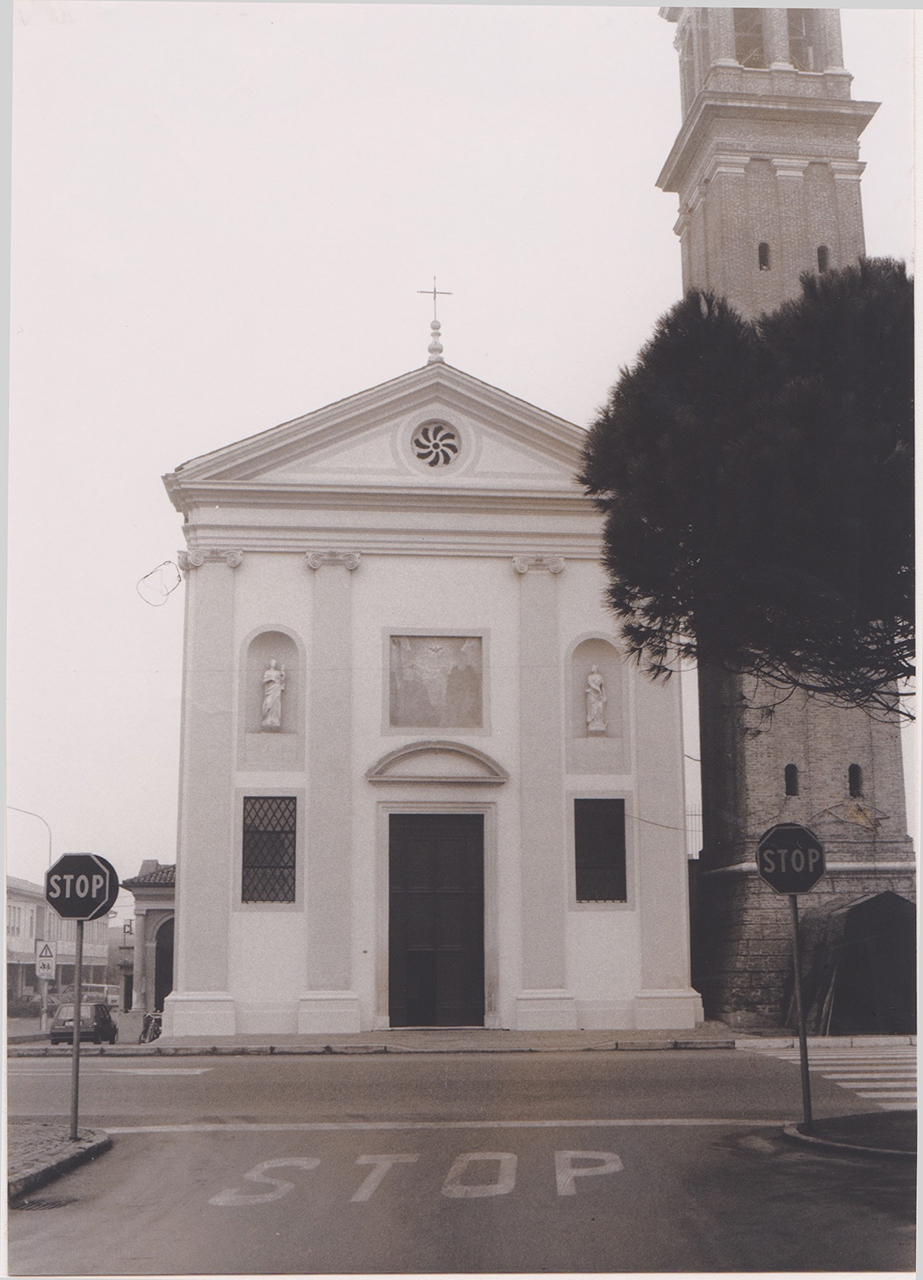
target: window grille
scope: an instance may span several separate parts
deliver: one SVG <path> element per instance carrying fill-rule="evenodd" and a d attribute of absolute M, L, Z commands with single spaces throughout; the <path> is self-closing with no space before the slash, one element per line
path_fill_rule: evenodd
<path fill-rule="evenodd" d="M 242 902 L 295 902 L 296 797 L 245 797 L 243 819 Z"/>
<path fill-rule="evenodd" d="M 625 824 L 625 802 L 621 799 L 606 799 L 594 798 L 574 800 L 575 857 L 576 871 L 576 897 L 578 902 L 627 902 Z"/>

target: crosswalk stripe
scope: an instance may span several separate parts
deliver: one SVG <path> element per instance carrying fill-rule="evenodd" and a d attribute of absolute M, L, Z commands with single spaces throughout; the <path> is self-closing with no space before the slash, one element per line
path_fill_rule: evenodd
<path fill-rule="evenodd" d="M 916 1107 L 917 1102 L 917 1052 L 915 1046 L 895 1046 L 891 1048 L 858 1047 L 854 1049 L 828 1048 L 817 1046 L 809 1049 L 808 1061 L 811 1072 L 853 1093 L 857 1098 L 866 1099 L 883 1109 L 897 1110 Z M 793 1047 L 784 1049 L 759 1049 L 755 1050 L 794 1065 L 800 1063 L 800 1049 Z"/>

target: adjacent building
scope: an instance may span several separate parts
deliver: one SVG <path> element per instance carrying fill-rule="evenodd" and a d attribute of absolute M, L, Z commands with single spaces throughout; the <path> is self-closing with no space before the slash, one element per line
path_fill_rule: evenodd
<path fill-rule="evenodd" d="M 43 886 L 7 875 L 6 891 L 7 1001 L 14 1004 L 40 995 L 40 982 L 36 975 L 36 943 L 49 942 L 56 956 L 56 978 L 50 985 L 50 991 L 59 991 L 74 984 L 76 921 L 63 919 L 46 904 Z M 107 939 L 108 919 L 86 922 L 84 928 L 83 981 L 104 984 L 107 980 L 108 948 Z"/>

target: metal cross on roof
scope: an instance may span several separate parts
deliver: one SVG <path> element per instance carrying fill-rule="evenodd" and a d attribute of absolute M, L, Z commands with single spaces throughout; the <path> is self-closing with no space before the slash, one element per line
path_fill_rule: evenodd
<path fill-rule="evenodd" d="M 434 321 L 438 320 L 437 311 L 437 296 L 452 296 L 451 291 L 439 291 L 436 286 L 436 278 L 434 275 L 433 284 L 433 288 L 430 290 L 416 291 L 420 294 L 430 294 L 433 296 L 434 310 Z"/>

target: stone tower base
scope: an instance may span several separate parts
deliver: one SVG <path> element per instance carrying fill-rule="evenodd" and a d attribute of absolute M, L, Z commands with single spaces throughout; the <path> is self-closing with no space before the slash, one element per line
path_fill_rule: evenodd
<path fill-rule="evenodd" d="M 809 1029 L 818 1033 L 856 1031 L 906 1032 L 915 1029 L 902 1024 L 913 1018 L 914 920 L 909 904 L 915 900 L 915 875 L 913 863 L 874 868 L 831 868 L 813 891 L 798 898 L 805 1001 Z M 757 875 L 755 865 L 740 864 L 708 872 L 694 865 L 691 888 L 694 985 L 702 994 L 706 1016 L 740 1028 L 794 1026 L 792 924 L 789 897 L 775 893 Z M 878 996 L 855 991 L 857 985 L 877 984 Z M 879 952 L 875 938 L 883 934 L 888 945 Z M 882 893 L 887 897 L 876 903 L 870 902 Z M 844 1025 L 844 1020 L 867 1025 Z"/>

